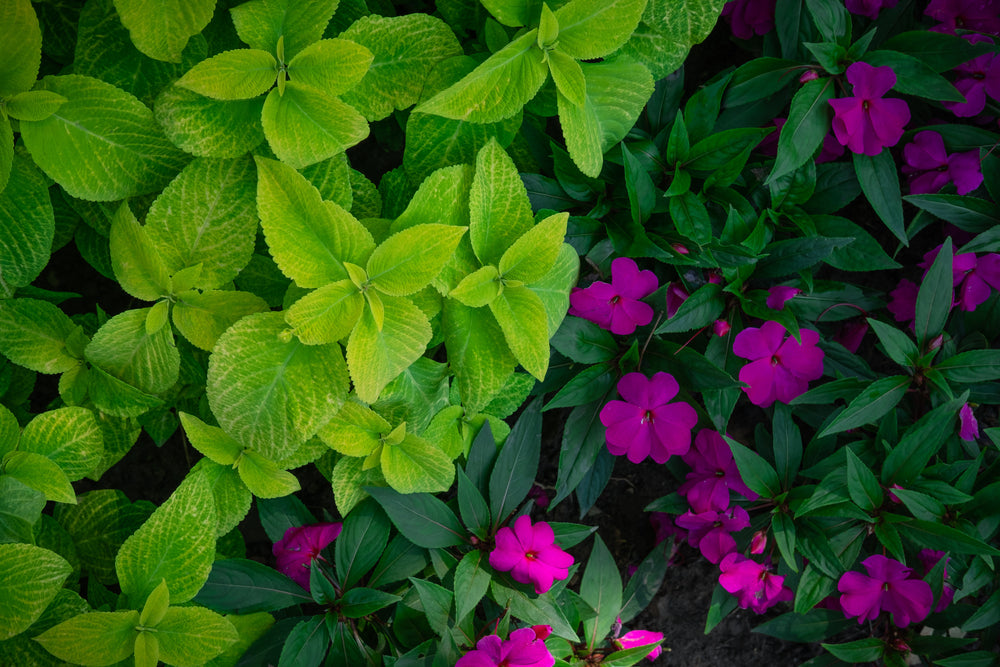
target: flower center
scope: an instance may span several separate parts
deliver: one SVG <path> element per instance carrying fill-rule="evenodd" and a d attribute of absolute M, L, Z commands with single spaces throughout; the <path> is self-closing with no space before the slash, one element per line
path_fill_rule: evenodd
<path fill-rule="evenodd" d="M 525 554 L 525 558 L 529 560 L 536 560 L 538 555 L 537 552 L 531 551 L 527 551 Z"/>
<path fill-rule="evenodd" d="M 862 106 L 862 107 L 864 111 L 868 111 L 870 107 L 870 103 L 868 100 L 864 100 Z"/>
<path fill-rule="evenodd" d="M 608 303 L 611 305 L 615 305 L 619 303 L 621 301 L 621 297 L 620 295 L 616 295 L 610 299 Z"/>
<path fill-rule="evenodd" d="M 985 72 L 978 71 L 972 75 L 972 78 L 978 80 L 984 80 L 986 77 Z"/>
<path fill-rule="evenodd" d="M 646 410 L 643 414 L 640 424 L 651 424 L 654 422 L 654 418 L 653 414 L 651 410 Z"/>
<path fill-rule="evenodd" d="M 779 365 L 780 361 L 779 357 L 776 355 L 772 355 L 771 360 L 771 366 L 775 366 Z"/>

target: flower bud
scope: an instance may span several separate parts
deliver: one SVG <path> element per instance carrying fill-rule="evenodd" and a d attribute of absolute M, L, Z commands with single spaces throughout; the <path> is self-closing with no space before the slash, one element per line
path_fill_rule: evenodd
<path fill-rule="evenodd" d="M 799 82 L 803 84 L 816 79 L 819 78 L 819 73 L 814 69 L 808 69 L 799 77 Z"/>
<path fill-rule="evenodd" d="M 549 625 L 533 625 L 531 627 L 534 632 L 537 639 L 542 640 L 546 639 L 552 632 L 552 627 Z"/>
<path fill-rule="evenodd" d="M 722 337 L 727 335 L 731 329 L 731 325 L 725 320 L 720 319 L 713 322 L 713 332 L 718 336 Z"/>
<path fill-rule="evenodd" d="M 677 242 L 671 244 L 672 249 L 679 254 L 686 255 L 690 253 L 689 249 L 685 246 Z"/>
<path fill-rule="evenodd" d="M 935 350 L 941 347 L 943 343 L 943 334 L 938 334 L 929 342 L 928 346 L 928 350 Z"/>
<path fill-rule="evenodd" d="M 757 555 L 763 554 L 767 543 L 767 538 L 766 531 L 760 530 L 753 534 L 751 542 L 750 553 Z"/>

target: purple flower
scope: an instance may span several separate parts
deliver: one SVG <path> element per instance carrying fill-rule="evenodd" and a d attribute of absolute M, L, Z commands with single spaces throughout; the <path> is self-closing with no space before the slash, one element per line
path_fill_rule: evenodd
<path fill-rule="evenodd" d="M 994 53 L 986 53 L 954 68 L 958 75 L 955 86 L 965 98 L 965 102 L 942 102 L 943 106 L 959 117 L 970 117 L 975 116 L 984 110 L 987 96 L 1000 101 L 1000 56 Z M 982 35 L 972 34 L 962 36 L 971 43 L 993 43 L 990 39 Z"/>
<path fill-rule="evenodd" d="M 886 9 L 894 7 L 899 0 L 845 0 L 845 5 L 849 12 L 864 16 L 870 19 L 876 19 L 881 9 Z"/>
<path fill-rule="evenodd" d="M 945 557 L 945 552 L 941 551 L 924 548 L 918 553 L 918 557 L 923 567 L 925 576 L 934 568 L 941 558 Z M 955 589 L 945 583 L 942 588 L 941 596 L 937 604 L 934 609 L 935 612 L 941 612 L 949 606 L 954 599 Z M 947 567 L 948 559 L 943 570 L 943 578 L 948 579 Z"/>
<path fill-rule="evenodd" d="M 784 577 L 772 574 L 767 566 L 734 552 L 725 556 L 720 563 L 719 584 L 728 592 L 736 595 L 740 606 L 745 609 L 750 609 L 756 613 L 763 613 L 770 607 L 782 601 L 789 601 L 795 597 L 791 589 L 783 585 Z"/>
<path fill-rule="evenodd" d="M 768 289 L 768 296 L 766 300 L 767 307 L 774 310 L 783 310 L 785 303 L 802 292 L 801 289 L 789 286 L 777 285 Z"/>
<path fill-rule="evenodd" d="M 909 322 L 912 324 L 916 317 L 915 312 L 916 301 L 919 289 L 915 283 L 907 279 L 902 279 L 899 283 L 896 288 L 889 293 L 890 301 L 887 308 L 893 316 L 898 322 Z"/>
<path fill-rule="evenodd" d="M 800 330 L 801 344 L 789 335 L 786 339 L 786 329 L 779 322 L 767 321 L 760 328 L 748 327 L 735 337 L 733 350 L 736 355 L 752 361 L 740 369 L 739 380 L 749 386 L 743 388 L 752 403 L 761 407 L 768 407 L 776 400 L 787 403 L 808 389 L 808 382 L 822 377 L 824 353 L 816 346 L 819 339 L 817 332 L 806 329 Z"/>
<path fill-rule="evenodd" d="M 853 152 L 873 156 L 879 154 L 883 148 L 894 146 L 902 137 L 904 125 L 910 121 L 910 111 L 904 100 L 882 97 L 896 84 L 896 76 L 890 66 L 875 67 L 863 62 L 855 62 L 846 69 L 846 78 L 853 88 L 854 96 L 828 100 L 834 111 L 832 127 L 837 140 Z"/>
<path fill-rule="evenodd" d="M 675 315 L 681 304 L 689 298 L 689 294 L 680 283 L 671 282 L 667 284 L 665 299 L 666 309 L 666 314 L 667 318 L 671 318 Z"/>
<path fill-rule="evenodd" d="M 722 512 L 730 506 L 730 490 L 740 494 L 751 500 L 759 497 L 745 485 L 736 466 L 730 447 L 718 432 L 710 429 L 702 429 L 695 438 L 693 447 L 682 458 L 694 470 L 686 475 L 686 481 L 678 488 L 678 493 L 685 496 L 694 513 L 698 513 L 712 510 Z"/>
<path fill-rule="evenodd" d="M 965 403 L 959 411 L 960 427 L 960 439 L 967 441 L 975 441 L 979 436 L 979 428 L 978 423 L 969 404 Z"/>
<path fill-rule="evenodd" d="M 955 183 L 958 194 L 964 195 L 976 189 L 983 181 L 978 150 L 947 155 L 941 134 L 930 130 L 917 133 L 913 142 L 906 145 L 903 149 L 905 164 L 902 168 L 902 173 L 911 174 L 910 189 L 911 194 L 935 193 L 950 181 Z"/>
<path fill-rule="evenodd" d="M 692 547 L 699 548 L 703 556 L 712 563 L 719 563 L 725 555 L 735 550 L 737 544 L 731 534 L 750 525 L 749 516 L 746 510 L 739 506 L 734 506 L 723 512 L 709 511 L 698 513 L 688 512 L 677 517 L 676 524 L 680 527 L 688 530 L 688 542 Z"/>
<path fill-rule="evenodd" d="M 1000 254 L 990 253 L 977 258 L 976 253 L 963 253 L 954 256 L 952 269 L 953 273 L 953 286 L 959 289 L 954 303 L 967 312 L 974 311 L 978 306 L 988 299 L 992 291 L 991 288 L 1000 289 Z M 940 245 L 924 255 L 924 261 L 919 265 L 928 270 L 940 250 Z"/>
<path fill-rule="evenodd" d="M 508 640 L 502 641 L 498 635 L 488 635 L 478 641 L 475 649 L 465 654 L 456 662 L 455 667 L 553 667 L 555 660 L 544 643 L 537 635 L 535 629 L 530 627 L 517 629 L 511 632 Z"/>
<path fill-rule="evenodd" d="M 681 402 L 671 404 L 668 402 L 678 394 L 679 386 L 673 376 L 664 372 L 658 372 L 649 380 L 642 373 L 634 372 L 621 377 L 616 387 L 624 401 L 614 400 L 608 402 L 600 411 L 600 421 L 607 428 L 606 435 L 608 450 L 615 456 L 625 454 L 632 463 L 639 463 L 649 456 L 656 462 L 663 465 L 672 454 L 680 455 L 686 453 L 690 447 L 692 430 L 697 422 L 697 413 L 689 404 Z"/>
<path fill-rule="evenodd" d="M 653 308 L 639 300 L 653 293 L 658 287 L 658 282 L 653 272 L 647 270 L 639 271 L 638 266 L 631 258 L 618 257 L 611 264 L 612 283 L 596 281 L 584 289 L 575 288 L 570 296 L 569 314 L 586 319 L 617 335 L 627 335 L 633 333 L 637 326 L 643 326 L 652 322 Z"/>
<path fill-rule="evenodd" d="M 614 640 L 616 647 L 621 650 L 662 642 L 664 638 L 663 633 L 644 630 L 633 630 Z M 655 660 L 662 653 L 662 647 L 658 645 L 650 650 L 646 657 L 651 661 Z"/>
<path fill-rule="evenodd" d="M 933 30 L 954 34 L 957 29 L 970 30 L 994 34 L 1000 33 L 1000 4 L 995 0 L 931 0 L 923 13 L 943 23 L 937 26 Z"/>
<path fill-rule="evenodd" d="M 272 552 L 276 558 L 278 570 L 292 579 L 306 590 L 310 588 L 311 563 L 315 558 L 325 561 L 320 554 L 341 532 L 342 524 L 338 523 L 322 523 L 288 528 L 281 539 L 273 545 Z"/>
<path fill-rule="evenodd" d="M 867 321 L 863 318 L 854 318 L 843 323 L 834 338 L 834 340 L 842 345 L 850 352 L 856 353 L 869 329 Z"/>
<path fill-rule="evenodd" d="M 868 572 L 868 576 L 852 571 L 844 572 L 838 583 L 838 589 L 841 593 L 840 602 L 846 617 L 858 616 L 858 622 L 876 619 L 882 610 L 892 614 L 893 622 L 899 627 L 906 627 L 912 622 L 920 622 L 930 613 L 933 597 L 930 585 L 924 581 L 910 577 L 911 569 L 892 559 L 877 554 L 868 557 L 861 563 Z"/>
<path fill-rule="evenodd" d="M 755 35 L 763 35 L 773 30 L 775 15 L 775 0 L 730 0 L 723 8 L 721 15 L 727 20 L 734 35 L 741 39 L 749 39 Z"/>
<path fill-rule="evenodd" d="M 564 551 L 554 543 L 554 532 L 547 522 L 539 522 L 532 525 L 530 517 L 523 515 L 514 520 L 513 528 L 507 527 L 500 528 L 496 535 L 496 545 L 489 557 L 490 566 L 497 571 L 510 571 L 513 579 L 521 583 L 532 583 L 536 593 L 542 594 L 548 591 L 555 580 L 568 578 L 568 570 L 574 561 L 573 557 Z"/>

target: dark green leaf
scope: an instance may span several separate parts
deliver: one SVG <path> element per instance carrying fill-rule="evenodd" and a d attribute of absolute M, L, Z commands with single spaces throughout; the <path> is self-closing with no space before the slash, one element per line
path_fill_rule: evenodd
<path fill-rule="evenodd" d="M 1000 209 L 993 202 L 968 195 L 936 194 L 922 194 L 920 195 L 907 195 L 903 199 L 908 202 L 947 222 L 951 223 L 963 230 L 972 233 L 981 233 L 994 228 L 1000 223 Z"/>
<path fill-rule="evenodd" d="M 457 471 L 458 485 L 458 498 L 461 517 L 467 528 L 481 539 L 485 539 L 490 527 L 491 519 L 488 505 L 482 495 L 462 469 L 458 467 Z"/>
<path fill-rule="evenodd" d="M 812 609 L 804 614 L 786 613 L 753 628 L 752 632 L 763 634 L 787 641 L 816 643 L 820 642 L 829 637 L 850 628 L 854 624 L 852 619 L 845 618 L 840 611 L 825 609 Z"/>
<path fill-rule="evenodd" d="M 900 441 L 893 449 L 885 460 L 881 473 L 882 485 L 889 486 L 894 483 L 906 486 L 921 473 L 930 460 L 949 436 L 955 432 L 955 419 L 960 408 L 965 403 L 968 393 L 941 405 L 922 417 L 907 430 Z"/>
<path fill-rule="evenodd" d="M 318 615 L 308 620 L 298 623 L 293 629 L 286 640 L 280 655 L 278 667 L 318 667 L 322 662 L 326 654 L 330 639 L 326 630 L 324 616 Z"/>
<path fill-rule="evenodd" d="M 722 315 L 725 307 L 725 301 L 722 295 L 722 286 L 714 283 L 706 283 L 689 296 L 680 306 L 675 314 L 656 329 L 654 334 L 673 333 L 690 331 L 707 326 Z"/>
<path fill-rule="evenodd" d="M 498 456 L 489 480 L 489 498 L 494 524 L 499 525 L 510 515 L 527 495 L 534 481 L 538 466 L 541 440 L 541 401 L 537 398 L 524 410 L 508 436 Z"/>
<path fill-rule="evenodd" d="M 343 588 L 351 588 L 376 564 L 387 543 L 390 530 L 390 522 L 380 507 L 372 500 L 366 498 L 353 508 L 344 521 L 342 531 L 335 542 L 335 566 Z"/>
<path fill-rule="evenodd" d="M 779 494 L 781 487 L 777 473 L 771 465 L 757 453 L 729 437 L 724 436 L 732 451 L 740 474 L 744 482 L 752 491 L 765 498 L 772 498 Z"/>
<path fill-rule="evenodd" d="M 339 602 L 341 614 L 348 618 L 360 618 L 399 601 L 401 597 L 389 593 L 369 588 L 357 587 L 347 591 Z"/>
<path fill-rule="evenodd" d="M 868 466 L 849 448 L 845 448 L 847 460 L 847 477 L 848 491 L 853 502 L 869 513 L 882 505 L 883 499 L 883 493 L 877 479 Z"/>
<path fill-rule="evenodd" d="M 312 601 L 308 592 L 288 577 L 255 561 L 240 559 L 216 560 L 204 586 L 193 600 L 217 612 L 247 614 L 262 611 L 273 611 Z"/>
<path fill-rule="evenodd" d="M 884 150 L 874 157 L 856 153 L 853 156 L 855 172 L 862 190 L 875 212 L 903 245 L 908 245 L 908 238 L 906 234 L 901 199 L 901 194 L 898 176 L 898 170 L 889 151 Z"/>
<path fill-rule="evenodd" d="M 921 284 L 916 301 L 916 318 L 914 324 L 918 345 L 924 350 L 929 341 L 943 331 L 952 307 L 953 297 L 953 270 L 952 239 L 947 237 Z"/>
<path fill-rule="evenodd" d="M 1000 379 L 1000 350 L 970 350 L 948 358 L 936 365 L 936 369 L 941 372 L 948 381 L 958 383 L 968 384 L 991 381 Z"/>
<path fill-rule="evenodd" d="M 880 638 L 868 638 L 840 644 L 829 644 L 823 643 L 822 646 L 839 659 L 849 663 L 872 662 L 879 659 L 884 654 L 885 646 Z"/>
<path fill-rule="evenodd" d="M 788 119 L 781 131 L 775 163 L 767 181 L 772 181 L 796 169 L 812 157 L 829 131 L 830 123 L 829 119 L 830 109 L 828 101 L 835 96 L 834 80 L 830 77 L 823 77 L 806 83 L 796 93 L 792 100 Z"/>
<path fill-rule="evenodd" d="M 612 334 L 590 321 L 577 317 L 568 317 L 563 322 L 559 329 L 550 341 L 551 345 L 563 355 L 578 363 L 593 364 L 610 360 L 618 354 L 618 347 Z"/>
<path fill-rule="evenodd" d="M 366 491 L 380 503 L 393 523 L 403 536 L 418 546 L 430 549 L 458 545 L 467 542 L 466 531 L 452 511 L 440 500 L 427 493 L 401 494 L 391 488 L 377 487 L 364 487 Z"/>
<path fill-rule="evenodd" d="M 911 377 L 899 375 L 880 379 L 874 382 L 851 402 L 817 437 L 823 437 L 855 428 L 867 424 L 874 423 L 896 406 L 903 397 L 911 382 Z"/>
<path fill-rule="evenodd" d="M 897 92 L 943 102 L 963 102 L 965 98 L 952 84 L 916 57 L 893 51 L 880 50 L 867 52 L 863 60 L 874 66 L 890 66 L 896 75 L 896 83 L 893 88 Z"/>

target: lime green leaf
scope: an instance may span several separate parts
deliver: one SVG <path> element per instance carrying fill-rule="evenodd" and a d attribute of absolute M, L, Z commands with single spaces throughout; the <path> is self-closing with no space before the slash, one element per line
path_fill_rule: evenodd
<path fill-rule="evenodd" d="M 63 583 L 72 570 L 70 564 L 53 552 L 30 544 L 0 544 L 0 589 L 4 602 L 0 607 L 0 640 L 5 640 L 26 630 L 41 614 L 62 587 Z"/>
<path fill-rule="evenodd" d="M 343 358 L 337 344 L 309 346 L 294 338 L 283 340 L 281 334 L 288 330 L 281 313 L 259 313 L 240 320 L 219 339 L 209 363 L 207 383 L 207 394 L 212 411 L 224 430 L 240 442 L 268 458 L 279 459 L 290 454 L 302 443 L 314 435 L 340 406 L 347 394 L 347 374 Z"/>
<path fill-rule="evenodd" d="M 587 60 L 605 57 L 623 45 L 630 37 L 637 26 L 646 6 L 646 0 L 573 0 L 556 11 L 555 15 L 559 25 L 559 36 L 558 49 L 572 58 Z"/>
<path fill-rule="evenodd" d="M 133 654 L 139 615 L 137 610 L 111 612 L 94 612 L 77 615 L 51 628 L 35 638 L 45 649 L 58 658 L 72 663 L 98 667 L 112 665 L 126 659 Z"/>
<path fill-rule="evenodd" d="M 104 440 L 98 423 L 91 410 L 79 407 L 62 407 L 42 413 L 26 425 L 21 436 L 19 450 L 43 455 L 56 464 L 71 481 L 76 481 L 92 471 L 99 464 L 104 452 Z"/>
<path fill-rule="evenodd" d="M 366 269 L 370 281 L 379 291 L 396 296 L 410 295 L 428 285 L 451 257 L 467 228 L 440 224 L 424 224 L 410 227 L 393 235 L 375 249 L 368 261 Z"/>
<path fill-rule="evenodd" d="M 6 454 L 7 452 L 12 451 L 18 446 L 21 430 L 16 417 L 10 410 L 2 405 L 0 405 L 0 455 Z"/>
<path fill-rule="evenodd" d="M 162 620 L 169 606 L 169 591 L 165 580 L 161 580 L 161 583 L 155 588 L 147 599 L 140 613 L 139 624 L 143 626 L 154 627 Z"/>
<path fill-rule="evenodd" d="M 280 160 L 296 168 L 301 168 L 336 155 L 360 142 L 368 136 L 369 130 L 366 120 L 355 108 L 336 98 L 330 98 L 305 86 L 289 81 L 282 95 L 275 89 L 270 92 L 265 101 L 262 113 L 263 129 L 271 148 Z"/>
<path fill-rule="evenodd" d="M 192 291 L 179 293 L 172 310 L 173 321 L 179 332 L 193 344 L 204 350 L 211 351 L 218 339 L 227 329 L 245 316 L 268 310 L 267 302 L 250 292 L 213 290 L 200 293 Z"/>
<path fill-rule="evenodd" d="M 33 528 L 40 520 L 42 510 L 47 502 L 43 494 L 10 477 L 0 475 L 0 539 L 4 542 L 29 542 L 34 539 Z M 3 620 L 0 616 L 0 634 L 4 632 Z"/>
<path fill-rule="evenodd" d="M 391 429 L 389 422 L 367 407 L 355 400 L 347 400 L 335 416 L 320 431 L 318 435 L 329 447 L 347 456 L 356 457 L 363 457 L 372 453 L 381 443 L 382 434 L 388 433 Z"/>
<path fill-rule="evenodd" d="M 85 357 L 90 363 L 116 378 L 125 382 L 148 394 L 159 394 L 172 387 L 179 377 L 180 358 L 169 328 L 165 328 L 151 336 L 146 333 L 145 322 L 149 308 L 128 310 L 107 321 L 97 332 L 85 349 Z"/>
<path fill-rule="evenodd" d="M 76 504 L 76 496 L 68 478 L 58 465 L 41 454 L 21 451 L 8 452 L 4 457 L 2 465 L 4 474 L 18 480 L 27 486 L 43 493 L 48 500 L 63 503 Z"/>
<path fill-rule="evenodd" d="M 43 176 L 26 157 L 14 156 L 8 182 L 0 195 L 0 299 L 11 297 L 16 288 L 30 284 L 48 263 L 55 231 L 55 220 L 47 185 Z"/>
<path fill-rule="evenodd" d="M 52 115 L 41 121 L 25 121 L 21 123 L 22 136 L 37 165 L 73 196 L 88 200 L 109 201 L 160 190 L 184 165 L 187 158 L 166 139 L 149 109 L 133 96 L 111 85 L 89 77 L 69 75 L 45 77 L 38 86 L 67 98 L 68 102 Z"/>
<path fill-rule="evenodd" d="M 547 320 L 545 308 L 540 298 L 532 291 L 525 287 L 507 287 L 489 306 L 500 327 L 511 350 L 519 363 L 531 374 L 539 380 L 544 379 L 548 366 L 549 356 Z"/>
<path fill-rule="evenodd" d="M 370 309 L 365 309 L 349 340 L 347 347 L 347 362 L 358 397 L 368 403 L 374 402 L 383 388 L 413 362 L 422 355 L 431 339 L 431 329 L 424 313 L 405 297 L 384 296 L 384 323 L 380 331 Z"/>
<path fill-rule="evenodd" d="M 425 81 L 434 67 L 444 59 L 462 55 L 462 50 L 454 34 L 445 22 L 433 16 L 415 13 L 397 17 L 365 16 L 354 22 L 341 36 L 368 48 L 374 55 L 371 69 L 358 86 L 343 96 L 344 100 L 362 112 L 370 121 L 379 120 L 388 116 L 396 109 L 400 110 L 410 107 L 418 101 Z"/>
<path fill-rule="evenodd" d="M 246 450 L 239 460 L 238 469 L 240 476 L 251 492 L 259 498 L 276 498 L 286 496 L 297 491 L 301 488 L 297 479 L 290 472 L 281 469 L 272 461 L 251 450 Z"/>
<path fill-rule="evenodd" d="M 289 77 L 298 84 L 311 88 L 324 95 L 332 97 L 340 95 L 354 88 L 368 72 L 374 55 L 364 46 L 348 40 L 349 39 L 324 39 L 310 45 L 289 62 L 287 69 Z"/>
<path fill-rule="evenodd" d="M 349 334 L 360 316 L 365 300 L 358 288 L 351 280 L 342 280 L 327 285 L 306 295 L 297 301 L 286 311 L 285 318 L 297 337 L 303 342 L 310 345 L 336 342 Z"/>
<path fill-rule="evenodd" d="M 526 189 L 512 160 L 496 141 L 491 141 L 477 154 L 475 174 L 470 195 L 470 221 L 469 232 L 475 254 L 483 264 L 497 264 L 503 254 L 516 240 L 533 227 L 534 222 Z"/>
<path fill-rule="evenodd" d="M 540 0 L 483 0 L 482 5 L 501 23 L 509 27 L 520 27 L 536 23 L 541 4 Z"/>
<path fill-rule="evenodd" d="M 541 300 L 546 312 L 548 325 L 548 333 L 549 337 L 555 334 L 566 315 L 569 305 L 569 297 L 572 287 L 576 285 L 579 269 L 579 258 L 573 247 L 568 244 L 564 243 L 552 269 L 540 280 L 533 283 L 528 286 Z"/>
<path fill-rule="evenodd" d="M 272 254 L 281 270 L 301 287 L 313 288 L 349 278 L 342 261 L 363 265 L 375 246 L 370 234 L 354 217 L 332 202 L 324 202 L 316 189 L 303 176 L 287 165 L 258 157 L 258 207 L 263 229 Z"/>
<path fill-rule="evenodd" d="M 519 238 L 502 256 L 499 263 L 499 272 L 504 280 L 518 280 L 524 283 L 532 283 L 543 278 L 552 268 L 560 252 L 565 236 L 569 213 L 563 212 L 547 217 Z"/>
<path fill-rule="evenodd" d="M 353 457 L 342 457 L 334 467 L 331 481 L 337 508 L 341 515 L 346 515 L 360 502 L 369 495 L 363 488 L 367 486 L 381 486 L 386 484 L 379 467 L 363 470 L 364 459 Z"/>
<path fill-rule="evenodd" d="M 140 51 L 152 58 L 165 61 L 180 62 L 182 52 L 191 37 L 201 32 L 211 20 L 215 7 L 215 0 L 115 0 L 114 3 L 122 23 L 129 30 L 133 42 Z"/>
<path fill-rule="evenodd" d="M 691 46 L 704 40 L 714 27 L 726 0 L 649 0 L 641 22 L 629 40 L 622 47 L 620 52 L 644 64 L 657 80 L 665 77 L 682 65 Z"/>
<path fill-rule="evenodd" d="M 44 90 L 20 92 L 5 102 L 5 109 L 9 117 L 21 120 L 38 121 L 48 117 L 66 102 L 66 97 Z"/>
<path fill-rule="evenodd" d="M 418 112 L 440 115 L 449 118 L 481 123 L 497 122 L 516 114 L 538 91 L 548 76 L 548 69 L 543 59 L 543 52 L 536 44 L 537 30 L 530 30 L 493 55 L 460 81 L 416 108 Z"/>
<path fill-rule="evenodd" d="M 324 200 L 332 201 L 346 210 L 350 211 L 353 201 L 353 195 L 351 185 L 351 170 L 346 154 L 341 154 L 302 169 L 300 173 L 317 188 Z"/>
<path fill-rule="evenodd" d="M 286 63 L 306 47 L 321 38 L 327 25 L 337 8 L 340 0 L 253 0 L 234 7 L 230 10 L 239 38 L 253 48 L 260 49 L 277 54 L 279 38 L 283 37 L 283 49 Z"/>
<path fill-rule="evenodd" d="M 221 465 L 207 458 L 202 458 L 191 468 L 194 474 L 203 474 L 212 493 L 216 514 L 216 523 L 215 533 L 218 539 L 229 533 L 245 518 L 251 507 L 253 496 L 241 478 L 237 470 L 231 465 Z M 222 558 L 221 546 L 217 545 L 216 560 Z"/>
<path fill-rule="evenodd" d="M 449 292 L 448 297 L 456 299 L 465 305 L 474 308 L 485 306 L 492 301 L 500 294 L 502 287 L 497 269 L 491 265 L 487 265 L 465 277 L 453 291 Z"/>
<path fill-rule="evenodd" d="M 64 372 L 78 365 L 80 360 L 71 355 L 66 346 L 69 337 L 80 328 L 56 306 L 48 302 L 34 299 L 19 298 L 0 300 L 0 352 L 12 362 L 38 372 L 52 374 Z"/>
<path fill-rule="evenodd" d="M 552 76 L 558 92 L 576 106 L 582 106 L 586 98 L 586 84 L 581 66 L 576 60 L 557 50 L 548 53 L 549 70 Z"/>
<path fill-rule="evenodd" d="M 456 375 L 460 394 L 468 412 L 474 414 L 479 412 L 503 386 L 508 376 L 512 373 L 517 362 L 504 339 L 503 332 L 493 316 L 483 311 L 468 307 L 454 300 L 447 299 L 444 306 L 442 324 L 449 361 Z"/>
<path fill-rule="evenodd" d="M 242 445 L 218 427 L 209 425 L 192 415 L 179 410 L 178 416 L 191 445 L 202 454 L 211 460 L 221 465 L 231 465 L 237 461 L 244 449 Z"/>
<path fill-rule="evenodd" d="M 189 607 L 171 607 L 166 613 L 162 621 L 155 626 L 160 648 L 160 659 L 170 666 L 201 665 L 214 658 L 239 639 L 239 634 L 233 624 L 226 618 L 208 609 Z"/>
<path fill-rule="evenodd" d="M 140 226 L 127 203 L 122 203 L 113 217 L 110 233 L 110 249 L 112 266 L 115 276 L 126 292 L 135 297 L 147 301 L 154 301 L 170 292 L 168 269 L 150 240 L 145 227 Z"/>
<path fill-rule="evenodd" d="M 207 579 L 214 559 L 217 521 L 212 493 L 203 474 L 193 473 L 188 475 L 181 484 L 161 506 L 157 508 L 146 522 L 124 542 L 115 559 L 115 565 L 122 590 L 129 598 L 129 604 L 140 606 L 161 580 L 166 580 L 173 602 L 178 604 L 191 600 Z"/>
<path fill-rule="evenodd" d="M 221 53 L 198 63 L 174 84 L 215 100 L 240 100 L 256 97 L 266 92 L 274 85 L 278 71 L 278 63 L 270 53 L 256 49 L 238 49 Z"/>
<path fill-rule="evenodd" d="M 390 231 L 394 233 L 420 224 L 431 223 L 459 226 L 467 226 L 469 219 L 469 195 L 473 174 L 472 168 L 467 165 L 457 165 L 436 170 L 424 179 L 415 192 L 404 210 L 391 225 Z"/>
<path fill-rule="evenodd" d="M 146 392 L 121 379 L 117 378 L 98 367 L 94 366 L 86 370 L 85 380 L 88 393 L 96 408 L 100 411 L 116 417 L 127 418 L 137 417 L 164 403 L 161 399 Z"/>
<path fill-rule="evenodd" d="M 442 450 L 426 440 L 408 432 L 399 444 L 383 446 L 380 460 L 383 474 L 390 486 L 401 493 L 432 492 L 440 492 L 449 489 L 455 477 L 455 467 L 451 459 Z"/>
<path fill-rule="evenodd" d="M 0 61 L 0 99 L 31 89 L 38 75 L 41 59 L 42 35 L 35 12 L 29 0 L 13 0 L 0 4 L 0 43 L 4 43 L 4 56 Z"/>
<path fill-rule="evenodd" d="M 159 642 L 156 635 L 141 630 L 135 638 L 134 647 L 134 663 L 135 667 L 156 667 L 159 663 Z"/>
<path fill-rule="evenodd" d="M 157 97 L 154 108 L 154 115 L 169 140 L 184 151 L 200 157 L 237 157 L 245 154 L 265 141 L 261 120 L 264 98 L 257 98 L 246 100 L 224 101 L 210 99 L 183 88 L 172 86 L 167 88 Z"/>
<path fill-rule="evenodd" d="M 168 300 L 164 299 L 154 304 L 149 310 L 145 322 L 145 328 L 147 335 L 154 335 L 165 327 L 169 319 L 170 304 Z"/>

